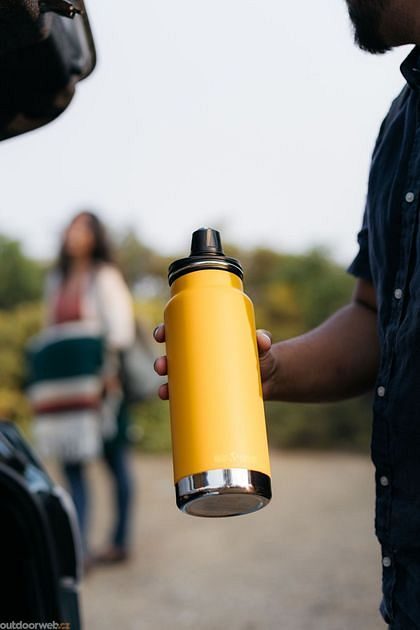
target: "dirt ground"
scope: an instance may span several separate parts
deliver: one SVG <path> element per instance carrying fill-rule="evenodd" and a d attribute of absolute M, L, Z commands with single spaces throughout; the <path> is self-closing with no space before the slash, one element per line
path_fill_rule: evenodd
<path fill-rule="evenodd" d="M 253 515 L 229 519 L 207 520 L 183 515 L 176 508 L 172 483 L 170 458 L 166 457 L 138 456 L 132 458 L 137 485 L 133 560 L 125 567 L 94 570 L 84 581 L 82 588 L 83 612 L 86 630 L 376 630 L 386 629 L 377 612 L 380 594 L 380 570 L 379 549 L 373 534 L 373 470 L 367 457 L 343 455 L 273 453 L 272 457 L 274 498 L 268 507 Z M 109 488 L 105 472 L 98 467 L 91 471 L 91 481 L 95 486 L 93 544 L 99 546 L 109 529 L 110 510 Z"/>

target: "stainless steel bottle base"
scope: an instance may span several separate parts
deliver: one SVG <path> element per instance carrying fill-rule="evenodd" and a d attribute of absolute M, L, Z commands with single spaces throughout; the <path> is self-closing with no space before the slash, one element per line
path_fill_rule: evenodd
<path fill-rule="evenodd" d="M 271 498 L 271 481 L 269 476 L 260 472 L 244 469 L 221 469 L 208 471 L 183 478 L 175 484 L 177 504 L 180 510 L 191 515 L 205 517 L 227 517 L 248 514 L 256 511 L 268 504 Z"/>

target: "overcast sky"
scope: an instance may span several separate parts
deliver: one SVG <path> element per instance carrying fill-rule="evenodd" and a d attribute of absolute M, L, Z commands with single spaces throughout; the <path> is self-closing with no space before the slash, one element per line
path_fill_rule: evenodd
<path fill-rule="evenodd" d="M 143 239 L 166 252 L 186 251 L 192 230 L 204 224 L 222 227 L 225 240 L 264 245 L 287 251 L 300 251 L 315 245 L 326 245 L 338 260 L 348 263 L 356 251 L 355 240 L 363 210 L 370 155 L 380 123 L 390 103 L 404 84 L 398 67 L 408 48 L 377 58 L 358 51 L 354 45 L 344 0 L 304 0 L 286 3 L 273 0 L 124 0 L 124 11 L 116 0 L 86 0 L 98 50 L 98 65 L 93 75 L 79 86 L 71 107 L 54 123 L 38 131 L 0 144 L 0 230 L 23 240 L 29 253 L 48 258 L 55 252 L 58 234 L 72 213 L 79 208 L 95 208 L 114 229 L 132 225 Z"/>

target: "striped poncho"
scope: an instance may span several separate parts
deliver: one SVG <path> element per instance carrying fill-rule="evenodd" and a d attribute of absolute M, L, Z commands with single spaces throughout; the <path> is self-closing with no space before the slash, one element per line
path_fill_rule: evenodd
<path fill-rule="evenodd" d="M 51 326 L 31 340 L 27 348 L 28 378 L 28 386 L 27 393 L 33 409 L 34 419 L 34 435 L 40 456 L 53 457 L 65 462 L 85 461 L 97 455 L 101 445 L 100 428 L 100 416 L 103 388 L 103 381 L 101 374 L 104 362 L 104 340 L 99 326 L 95 322 L 79 321 Z"/>

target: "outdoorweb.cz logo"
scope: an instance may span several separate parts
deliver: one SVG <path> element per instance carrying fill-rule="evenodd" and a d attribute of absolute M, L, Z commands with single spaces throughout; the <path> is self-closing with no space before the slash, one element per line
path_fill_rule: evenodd
<path fill-rule="evenodd" d="M 0 630 L 71 630 L 71 626 L 70 623 L 62 622 L 34 622 L 12 621 L 13 622 L 0 623 Z"/>

